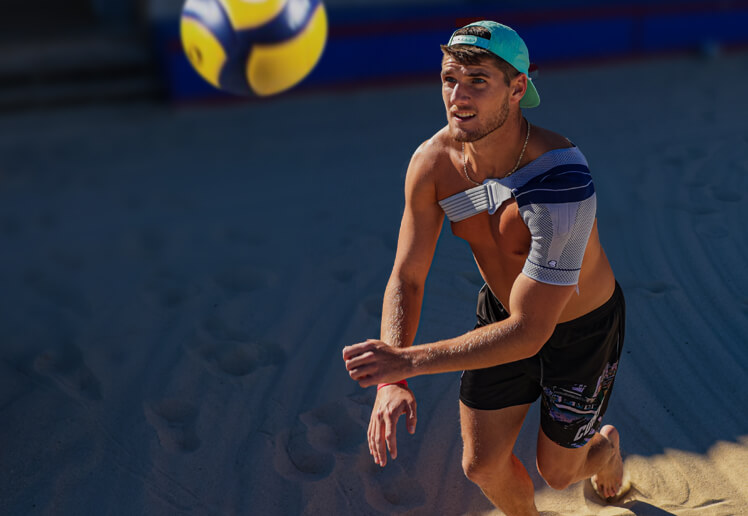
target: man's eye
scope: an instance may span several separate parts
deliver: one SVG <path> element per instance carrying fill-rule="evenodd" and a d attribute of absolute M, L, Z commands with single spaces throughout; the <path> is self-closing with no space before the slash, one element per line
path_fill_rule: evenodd
<path fill-rule="evenodd" d="M 474 78 L 472 82 L 475 84 L 481 84 L 487 82 L 484 79 L 480 78 Z"/>
<path fill-rule="evenodd" d="M 444 76 L 446 77 L 443 77 L 442 81 L 446 83 L 451 83 L 455 82 L 455 80 L 454 78 L 449 76 Z"/>

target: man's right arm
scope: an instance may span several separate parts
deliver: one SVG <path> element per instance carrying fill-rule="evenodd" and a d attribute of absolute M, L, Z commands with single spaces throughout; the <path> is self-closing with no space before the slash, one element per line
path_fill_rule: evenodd
<path fill-rule="evenodd" d="M 405 206 L 400 229 L 395 260 L 392 272 L 386 288 L 383 303 L 380 340 L 396 347 L 406 347 L 411 345 L 417 330 L 426 278 L 431 264 L 444 217 L 443 212 L 437 203 L 435 185 L 428 157 L 429 152 L 422 148 L 430 143 L 426 142 L 415 152 L 408 169 L 405 184 Z"/>
<path fill-rule="evenodd" d="M 406 347 L 412 345 L 418 327 L 425 283 L 445 215 L 437 203 L 434 176 L 433 150 L 428 150 L 432 143 L 425 141 L 414 154 L 409 165 L 405 183 L 405 206 L 401 224 L 394 266 L 386 288 L 383 303 L 380 340 L 391 346 Z M 393 459 L 397 457 L 396 424 L 401 415 L 406 415 L 408 429 L 411 434 L 415 431 L 416 417 L 416 402 L 411 390 L 399 385 L 390 385 L 378 391 L 368 431 L 369 448 L 375 462 L 383 467 L 387 460 L 385 445 Z"/>

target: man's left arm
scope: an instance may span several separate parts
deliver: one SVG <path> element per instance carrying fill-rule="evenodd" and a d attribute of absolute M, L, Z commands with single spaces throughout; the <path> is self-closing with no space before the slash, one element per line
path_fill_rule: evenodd
<path fill-rule="evenodd" d="M 474 330 L 454 338 L 404 349 L 394 349 L 379 341 L 373 340 L 345 348 L 344 355 L 350 376 L 363 387 L 389 382 L 420 375 L 484 368 L 527 358 L 536 354 L 552 334 L 562 312 L 575 290 L 575 285 L 562 286 L 542 283 L 520 273 L 512 288 L 509 301 L 509 318 Z"/>

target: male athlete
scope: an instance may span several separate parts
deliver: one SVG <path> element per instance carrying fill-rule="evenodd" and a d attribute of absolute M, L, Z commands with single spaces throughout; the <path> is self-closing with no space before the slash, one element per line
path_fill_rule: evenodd
<path fill-rule="evenodd" d="M 623 297 L 597 235 L 595 191 L 584 155 L 565 137 L 533 125 L 522 116 L 522 109 L 538 106 L 540 98 L 528 74 L 529 58 L 525 43 L 511 28 L 486 20 L 460 28 L 442 48 L 442 91 L 448 124 L 417 149 L 412 158 L 405 181 L 406 200 L 394 266 L 384 297 L 380 340 L 371 340 L 344 348 L 343 355 L 349 375 L 363 387 L 379 384 L 368 432 L 369 451 L 378 465 L 385 466 L 388 452 L 396 459 L 396 421 L 405 413 L 409 432 L 416 431 L 416 402 L 405 378 L 461 370 L 460 406 L 464 472 L 492 502 L 507 514 L 536 514 L 532 480 L 512 450 L 530 404 L 541 396 L 541 427 L 537 442 L 537 469 L 550 486 L 559 490 L 588 477 L 602 498 L 619 496 L 623 473 L 618 431 L 611 425 L 600 427 L 612 388 L 623 341 L 625 309 Z M 445 214 L 451 223 L 453 233 L 468 242 L 485 283 L 478 296 L 476 329 L 456 338 L 411 347 L 419 321 L 424 285 Z"/>

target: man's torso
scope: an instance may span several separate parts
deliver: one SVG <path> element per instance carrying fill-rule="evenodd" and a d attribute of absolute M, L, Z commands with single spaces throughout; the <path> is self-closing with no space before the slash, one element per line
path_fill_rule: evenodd
<path fill-rule="evenodd" d="M 509 295 L 515 279 L 521 272 L 529 254 L 531 242 L 531 232 L 522 217 L 516 199 L 510 198 L 502 203 L 493 214 L 483 211 L 458 222 L 451 222 L 451 228 L 454 235 L 463 239 L 469 244 L 483 278 L 499 300 L 508 307 Z M 578 282 L 578 295 L 574 295 L 565 308 L 559 322 L 571 320 L 590 312 L 608 300 L 614 291 L 614 277 L 600 242 L 595 221 L 586 247 Z M 465 177 L 462 167 L 462 154 L 457 144 L 442 130 L 427 143 L 424 150 L 434 154 L 434 166 L 429 173 L 435 186 L 437 202 L 476 186 Z M 533 146 L 529 148 L 523 167 L 546 152 L 571 146 L 567 139 L 548 131 L 536 130 L 537 137 Z"/>

